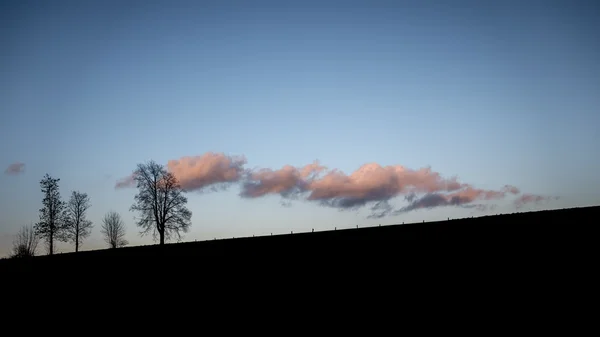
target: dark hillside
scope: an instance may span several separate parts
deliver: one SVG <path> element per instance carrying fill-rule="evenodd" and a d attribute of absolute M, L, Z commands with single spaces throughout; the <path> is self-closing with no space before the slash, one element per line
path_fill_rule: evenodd
<path fill-rule="evenodd" d="M 414 252 L 442 252 L 441 257 L 445 258 L 459 252 L 476 258 L 477 254 L 472 249 L 468 254 L 465 247 L 479 247 L 488 253 L 499 247 L 507 254 L 511 254 L 510 247 L 528 247 L 532 250 L 539 249 L 558 249 L 562 247 L 576 247 L 578 243 L 595 238 L 593 229 L 600 217 L 600 206 L 589 207 L 498 215 L 444 221 L 329 231 L 268 236 L 167 244 L 162 247 L 155 245 L 79 252 L 35 257 L 29 260 L 0 260 L 0 270 L 8 271 L 77 270 L 81 272 L 121 269 L 132 270 L 159 265 L 171 265 L 183 262 L 201 266 L 238 263 L 273 264 L 293 256 L 313 261 L 316 256 L 332 256 L 339 259 L 385 251 L 387 258 L 400 258 L 407 262 L 406 248 L 411 246 Z"/>

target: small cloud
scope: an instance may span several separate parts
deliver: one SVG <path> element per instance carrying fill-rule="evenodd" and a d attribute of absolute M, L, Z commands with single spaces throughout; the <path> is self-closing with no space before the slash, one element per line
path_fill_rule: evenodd
<path fill-rule="evenodd" d="M 523 208 L 522 207 L 526 204 L 532 203 L 539 204 L 544 201 L 547 202 L 553 200 L 557 200 L 560 198 L 558 197 L 546 196 L 530 194 L 524 194 L 514 201 L 514 203 L 517 209 Z"/>
<path fill-rule="evenodd" d="M 493 210 L 497 208 L 497 204 L 470 204 L 468 205 L 460 205 L 460 207 L 470 209 L 474 209 L 478 211 L 482 212 L 490 210 Z"/>
<path fill-rule="evenodd" d="M 125 188 L 136 187 L 135 176 L 136 175 L 132 174 L 128 176 L 120 179 L 121 180 L 118 180 L 115 186 L 116 189 Z"/>
<path fill-rule="evenodd" d="M 410 203 L 414 201 L 417 197 L 418 196 L 414 193 L 411 193 L 405 196 L 405 200 L 409 202 Z"/>
<path fill-rule="evenodd" d="M 462 204 L 467 201 L 459 197 L 449 198 L 447 196 L 437 193 L 430 193 L 418 199 L 414 199 L 409 205 L 402 208 L 394 212 L 397 214 L 423 208 L 432 208 L 442 206 L 454 205 L 458 205 Z"/>
<path fill-rule="evenodd" d="M 385 201 L 380 201 L 374 204 L 371 208 L 371 212 L 372 212 L 367 218 L 371 219 L 375 219 L 382 218 L 389 214 L 393 209 L 391 205 L 389 204 L 387 200 L 383 200 Z"/>
<path fill-rule="evenodd" d="M 518 194 L 520 193 L 520 191 L 517 187 L 510 185 L 505 185 L 504 189 L 503 190 L 505 193 Z"/>
<path fill-rule="evenodd" d="M 6 168 L 5 173 L 5 174 L 12 175 L 17 175 L 25 172 L 25 164 L 20 162 L 16 162 L 11 164 Z"/>

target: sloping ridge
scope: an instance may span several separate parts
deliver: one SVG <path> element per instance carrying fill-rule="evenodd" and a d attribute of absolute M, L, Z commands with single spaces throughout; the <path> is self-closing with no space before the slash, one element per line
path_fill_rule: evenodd
<path fill-rule="evenodd" d="M 154 261 L 159 257 L 174 261 L 183 259 L 196 258 L 206 262 L 207 258 L 233 256 L 242 259 L 259 254 L 275 258 L 284 254 L 307 255 L 326 251 L 355 252 L 386 247 L 398 247 L 398 241 L 410 245 L 410 241 L 422 243 L 434 242 L 454 245 L 458 243 L 477 244 L 486 244 L 492 242 L 528 242 L 532 245 L 551 242 L 571 242 L 581 240 L 589 240 L 592 232 L 600 217 L 600 206 L 586 207 L 506 214 L 430 222 L 403 224 L 278 235 L 201 241 L 197 242 L 171 243 L 163 246 L 153 245 L 58 254 L 51 256 L 38 256 L 24 261 L 12 260 L 0 260 L 0 267 L 30 266 L 63 267 L 72 266 L 85 267 L 110 263 L 118 263 L 123 264 Z"/>

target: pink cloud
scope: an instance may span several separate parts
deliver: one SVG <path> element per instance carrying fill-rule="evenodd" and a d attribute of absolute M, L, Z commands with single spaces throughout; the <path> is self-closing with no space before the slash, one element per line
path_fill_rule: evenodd
<path fill-rule="evenodd" d="M 25 164 L 21 162 L 16 162 L 11 164 L 4 170 L 5 174 L 12 175 L 17 175 L 25 172 Z"/>
<path fill-rule="evenodd" d="M 211 185 L 236 182 L 242 178 L 244 172 L 243 167 L 247 162 L 244 156 L 236 157 L 228 156 L 222 153 L 208 152 L 200 156 L 189 157 L 183 157 L 177 160 L 172 160 L 168 161 L 167 166 L 168 170 L 177 178 L 183 188 L 189 191 L 198 190 Z"/>
<path fill-rule="evenodd" d="M 473 208 L 483 210 L 490 206 L 475 202 L 498 200 L 510 195 L 517 195 L 521 193 L 517 186 L 505 185 L 497 190 L 479 189 L 470 184 L 461 182 L 455 177 L 446 178 L 428 167 L 417 169 L 410 169 L 400 165 L 383 166 L 376 163 L 368 163 L 363 165 L 349 175 L 337 169 L 329 169 L 316 161 L 304 166 L 285 165 L 279 169 L 264 168 L 251 170 L 243 169 L 247 158 L 229 156 L 222 153 L 209 152 L 199 156 L 188 156 L 168 161 L 166 169 L 174 175 L 185 190 L 192 191 L 223 184 L 241 183 L 240 197 L 252 199 L 272 194 L 288 199 L 303 196 L 309 201 L 313 201 L 325 206 L 341 209 L 355 209 L 371 204 L 372 217 L 378 217 L 405 212 L 421 208 L 428 208 L 444 206 L 456 206 Z M 526 203 L 544 201 L 544 197 L 526 194 L 519 197 L 515 202 L 518 207 Z M 398 196 L 404 196 L 409 205 L 395 210 L 388 201 Z M 117 188 L 135 187 L 134 176 L 128 176 L 117 182 Z"/>
<path fill-rule="evenodd" d="M 471 186 L 467 185 L 465 189 L 447 195 L 446 197 L 450 199 L 455 198 L 466 201 L 467 202 L 471 202 L 477 199 L 483 200 L 487 200 L 498 199 L 502 198 L 506 195 L 506 191 L 500 191 L 477 189 Z"/>
<path fill-rule="evenodd" d="M 228 156 L 222 153 L 208 152 L 200 156 L 188 156 L 175 160 L 169 160 L 166 166 L 167 170 L 175 176 L 182 188 L 188 191 L 200 190 L 206 187 L 222 184 L 230 183 L 239 181 L 243 175 L 243 166 L 246 162 L 245 157 L 236 157 Z M 115 188 L 127 188 L 136 186 L 134 173 L 117 181 Z"/>
<path fill-rule="evenodd" d="M 438 191 L 454 191 L 466 186 L 458 182 L 456 178 L 446 179 L 442 178 L 440 174 L 428 168 L 424 168 L 417 170 L 408 169 L 401 165 L 391 166 L 382 166 L 376 163 L 370 163 L 362 166 L 352 174 L 347 175 L 340 171 L 332 170 L 321 178 L 311 182 L 308 188 L 311 192 L 307 199 L 312 200 L 318 200 L 333 206 L 345 208 L 361 206 L 370 201 L 376 201 L 387 200 L 400 194 L 421 193 L 430 193 Z"/>
<path fill-rule="evenodd" d="M 278 170 L 264 169 L 255 170 L 247 175 L 246 180 L 242 186 L 241 197 L 252 198 L 263 196 L 269 194 L 280 194 L 284 196 L 292 194 L 306 191 L 308 186 L 309 181 L 313 180 L 317 174 L 327 169 L 316 162 L 299 168 L 287 165 Z"/>
<path fill-rule="evenodd" d="M 328 170 L 317 162 L 303 167 L 285 166 L 278 170 L 264 169 L 252 171 L 245 180 L 242 189 L 241 196 L 248 198 L 260 197 L 269 194 L 279 194 L 284 197 L 295 196 L 307 192 L 307 200 L 316 201 L 326 206 L 342 209 L 358 208 L 374 202 L 372 217 L 382 217 L 389 214 L 403 212 L 419 208 L 469 204 L 477 200 L 493 200 L 503 198 L 507 193 L 515 194 L 519 193 L 518 188 L 506 184 L 502 190 L 485 190 L 475 188 L 469 184 L 459 182 L 456 177 L 444 178 L 439 173 L 427 168 L 412 170 L 400 165 L 390 166 L 382 166 L 376 163 L 365 164 L 349 175 L 337 169 Z M 400 195 L 405 195 L 410 204 L 402 209 L 394 211 L 388 200 Z M 416 194 L 426 194 L 421 198 L 417 198 Z M 477 209 L 484 209 L 485 205 L 478 205 Z"/>

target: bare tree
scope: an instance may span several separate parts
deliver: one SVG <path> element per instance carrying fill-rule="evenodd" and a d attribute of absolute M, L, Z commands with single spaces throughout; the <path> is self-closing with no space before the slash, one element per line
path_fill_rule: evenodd
<path fill-rule="evenodd" d="M 106 242 L 110 248 L 115 248 L 122 247 L 128 244 L 128 241 L 124 239 L 125 233 L 125 225 L 120 216 L 117 212 L 111 211 L 104 216 L 102 225 L 101 232 L 104 236 Z"/>
<path fill-rule="evenodd" d="M 79 247 L 83 240 L 90 235 L 93 225 L 91 221 L 86 219 L 86 212 L 91 207 L 90 200 L 87 194 L 77 191 L 73 191 L 66 207 L 66 224 L 65 222 L 67 239 L 75 244 L 75 251 L 78 252 Z"/>
<path fill-rule="evenodd" d="M 30 226 L 24 226 L 20 229 L 13 242 L 13 250 L 11 256 L 16 258 L 31 257 L 35 256 L 38 244 L 40 240 L 39 236 L 36 233 L 33 226 L 29 225 Z"/>
<path fill-rule="evenodd" d="M 61 200 L 58 184 L 60 180 L 59 178 L 53 178 L 47 173 L 40 182 L 42 192 L 44 193 L 43 207 L 39 210 L 40 214 L 39 216 L 40 220 L 34 227 L 36 234 L 42 239 L 46 240 L 49 255 L 52 255 L 54 250 L 54 240 L 66 241 L 64 221 L 65 217 L 65 202 Z"/>
<path fill-rule="evenodd" d="M 159 236 L 161 245 L 165 244 L 165 238 L 170 239 L 175 235 L 179 241 L 182 237 L 181 232 L 187 233 L 191 224 L 191 219 L 192 213 L 186 208 L 187 198 L 183 195 L 184 191 L 175 177 L 172 173 L 166 171 L 164 167 L 152 161 L 145 164 L 139 164 L 133 175 L 139 192 L 135 197 L 135 202 L 129 210 L 141 212 L 141 216 L 136 222 L 138 226 L 143 228 L 142 235 L 152 232 L 154 240 Z"/>

